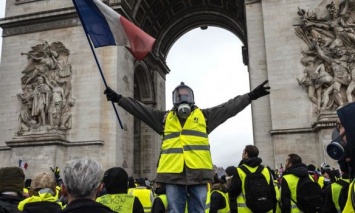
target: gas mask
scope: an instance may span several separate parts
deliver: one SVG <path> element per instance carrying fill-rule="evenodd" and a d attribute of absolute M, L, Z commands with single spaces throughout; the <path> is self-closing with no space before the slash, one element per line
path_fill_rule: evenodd
<path fill-rule="evenodd" d="M 181 104 L 178 106 L 177 113 L 180 118 L 185 119 L 191 114 L 191 108 L 189 104 L 184 103 L 182 104 Z"/>
<path fill-rule="evenodd" d="M 192 89 L 186 85 L 182 82 L 181 83 L 178 87 L 177 86 L 174 90 L 172 96 L 174 107 L 176 108 L 179 118 L 186 119 L 191 113 L 191 109 L 194 104 L 194 95 Z"/>
<path fill-rule="evenodd" d="M 347 146 L 346 142 L 344 142 L 342 138 L 344 137 L 345 133 L 345 131 L 343 134 L 339 135 L 339 133 L 337 129 L 334 129 L 332 135 L 332 139 L 331 143 L 328 144 L 326 148 L 327 153 L 329 156 L 331 158 L 335 160 L 341 160 L 347 153 Z"/>

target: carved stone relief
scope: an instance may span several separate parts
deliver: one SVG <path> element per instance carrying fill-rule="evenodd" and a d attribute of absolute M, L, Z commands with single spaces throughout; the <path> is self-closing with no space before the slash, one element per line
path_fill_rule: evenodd
<path fill-rule="evenodd" d="M 349 0 L 337 1 L 326 4 L 327 1 L 323 0 L 315 10 L 309 11 L 299 8 L 297 13 L 301 19 L 300 23 L 295 25 L 296 35 L 300 38 L 307 44 L 308 48 L 302 51 L 302 57 L 300 61 L 304 67 L 302 79 L 296 79 L 300 85 L 307 91 L 309 99 L 315 104 L 318 113 L 334 110 L 348 102 L 354 102 L 355 80 L 355 0 Z"/>
<path fill-rule="evenodd" d="M 17 135 L 22 135 L 26 133 L 58 131 L 71 129 L 71 108 L 74 106 L 75 102 L 71 95 L 72 89 L 71 85 L 72 73 L 72 68 L 69 59 L 70 54 L 68 49 L 60 42 L 54 42 L 50 44 L 46 41 L 41 44 L 33 46 L 29 52 L 20 54 L 27 56 L 27 66 L 20 72 L 24 75 L 21 78 L 22 93 L 16 94 L 20 105 L 20 111 Z"/>

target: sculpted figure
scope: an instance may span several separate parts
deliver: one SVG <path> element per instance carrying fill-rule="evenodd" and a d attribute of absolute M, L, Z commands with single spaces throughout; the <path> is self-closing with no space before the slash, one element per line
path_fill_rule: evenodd
<path fill-rule="evenodd" d="M 32 112 L 32 116 L 37 116 L 38 118 L 38 124 L 41 125 L 46 125 L 47 121 L 48 111 L 50 103 L 50 99 L 52 94 L 50 87 L 44 82 L 46 78 L 42 76 L 38 76 L 37 79 L 38 83 L 34 90 L 34 94 Z"/>
<path fill-rule="evenodd" d="M 52 94 L 51 109 L 49 115 L 49 121 L 51 126 L 54 127 L 58 127 L 59 125 L 60 119 L 62 115 L 62 109 L 66 103 L 65 97 L 64 96 L 64 92 L 63 88 L 59 86 L 57 82 L 54 79 L 49 86 L 50 86 L 52 90 Z"/>
<path fill-rule="evenodd" d="M 334 74 L 334 79 L 333 90 L 335 98 L 340 106 L 344 105 L 343 104 L 343 101 L 341 96 L 340 89 L 342 85 L 348 85 L 350 82 L 350 76 L 347 69 L 348 69 L 347 65 L 348 57 L 344 54 L 347 52 L 339 47 L 334 48 L 333 51 L 333 57 L 328 57 L 319 47 L 316 43 L 316 47 L 320 57 L 326 61 L 327 63 L 331 64 L 332 70 Z"/>
<path fill-rule="evenodd" d="M 349 58 L 349 68 L 351 76 L 351 81 L 347 88 L 346 92 L 347 96 L 348 103 L 349 102 L 353 102 L 353 96 L 352 94 L 355 89 L 355 53 L 353 53 Z"/>
<path fill-rule="evenodd" d="M 25 91 L 21 94 L 17 94 L 17 97 L 21 106 L 20 113 L 18 121 L 19 121 L 17 134 L 22 134 L 26 132 L 30 131 L 31 128 L 37 124 L 37 123 L 34 117 L 32 117 L 31 113 L 32 109 L 33 97 L 33 92 L 32 85 L 27 85 L 24 90 Z"/>
<path fill-rule="evenodd" d="M 315 57 L 304 57 L 301 59 L 301 63 L 305 66 L 303 77 L 300 79 L 302 80 L 296 79 L 298 81 L 299 85 L 301 85 L 306 88 L 308 92 L 308 96 L 312 102 L 316 104 L 317 102 L 317 98 L 315 95 L 315 88 L 314 81 L 311 80 L 314 79 L 315 75 L 315 69 L 316 71 L 315 62 Z"/>

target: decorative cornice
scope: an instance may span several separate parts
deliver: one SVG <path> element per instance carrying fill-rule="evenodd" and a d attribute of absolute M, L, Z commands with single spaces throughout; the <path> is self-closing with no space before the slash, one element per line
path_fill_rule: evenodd
<path fill-rule="evenodd" d="M 22 15 L 7 17 L 3 19 L 0 19 L 0 26 L 3 30 L 3 37 L 9 36 L 42 31 L 63 28 L 76 26 L 81 25 L 80 21 L 78 17 L 74 8 L 70 6 L 69 8 L 65 8 L 48 11 L 41 12 Z"/>
<path fill-rule="evenodd" d="M 315 133 L 322 129 L 327 129 L 334 128 L 336 123 L 337 118 L 337 114 L 333 111 L 334 112 L 323 112 L 319 113 L 317 118 L 317 122 L 313 123 L 310 128 L 304 128 L 284 129 L 279 129 L 271 130 L 269 131 L 271 135 L 279 135 L 290 134 L 309 133 Z"/>
<path fill-rule="evenodd" d="M 104 143 L 104 142 L 100 140 L 92 141 L 85 141 L 71 142 L 64 140 L 52 140 L 48 141 L 44 140 L 39 140 L 35 141 L 8 141 L 4 143 L 6 143 L 8 148 L 6 150 L 5 147 L 0 147 L 0 151 L 7 150 L 16 147 L 25 147 L 32 146 L 30 147 L 37 146 L 42 146 L 55 145 L 67 147 L 76 146 L 81 146 L 98 145 L 102 146 Z"/>

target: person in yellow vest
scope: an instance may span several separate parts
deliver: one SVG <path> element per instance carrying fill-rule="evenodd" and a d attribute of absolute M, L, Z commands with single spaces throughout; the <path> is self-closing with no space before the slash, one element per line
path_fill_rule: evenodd
<path fill-rule="evenodd" d="M 270 87 L 265 86 L 269 81 L 265 81 L 249 93 L 234 98 L 218 106 L 206 109 L 200 109 L 195 104 L 193 90 L 182 82 L 173 91 L 172 97 L 174 108 L 168 111 L 160 110 L 146 105 L 132 98 L 124 97 L 113 90 L 108 86 L 104 92 L 108 100 L 116 103 L 128 112 L 145 123 L 162 136 L 162 141 L 160 157 L 158 163 L 156 182 L 166 183 L 167 197 L 170 211 L 177 213 L 184 213 L 186 205 L 188 206 L 188 212 L 199 213 L 204 213 L 206 209 L 207 192 L 208 188 L 207 184 L 212 182 L 213 170 L 208 134 L 221 124 L 241 111 L 254 100 L 269 94 Z"/>
<path fill-rule="evenodd" d="M 137 181 L 138 187 L 134 188 L 133 190 L 129 192 L 129 195 L 131 195 L 135 196 L 139 199 L 143 206 L 144 212 L 151 212 L 152 205 L 154 198 L 154 197 L 153 193 L 151 189 L 147 188 L 145 181 L 143 178 L 139 178 Z"/>
<path fill-rule="evenodd" d="M 323 209 L 322 213 L 328 213 L 341 212 L 344 208 L 347 198 L 348 192 L 348 188 L 350 183 L 348 169 L 345 165 L 345 167 L 341 166 L 340 168 L 342 172 L 342 174 L 341 178 L 327 187 L 324 194 L 325 195 L 324 200 Z"/>
<path fill-rule="evenodd" d="M 103 179 L 104 186 L 106 190 L 106 194 L 96 198 L 96 202 L 98 202 L 108 207 L 115 212 L 136 213 L 143 213 L 144 211 L 143 207 L 139 199 L 132 195 L 127 195 L 128 185 L 128 174 L 123 168 L 119 167 L 114 167 L 105 171 Z"/>
<path fill-rule="evenodd" d="M 40 173 L 32 180 L 29 192 L 29 197 L 25 199 L 18 204 L 18 209 L 22 212 L 39 212 L 37 213 L 45 212 L 49 212 L 58 213 L 62 211 L 62 205 L 55 196 L 56 194 L 56 181 L 54 175 L 46 173 Z"/>
<path fill-rule="evenodd" d="M 230 204 L 231 212 L 234 213 L 253 213 L 249 206 L 247 206 L 246 195 L 246 188 L 245 190 L 246 182 L 246 171 L 249 171 L 251 173 L 260 172 L 265 178 L 270 195 L 270 200 L 271 204 L 269 205 L 270 209 L 268 212 L 272 212 L 276 207 L 276 194 L 272 176 L 268 168 L 261 166 L 262 159 L 258 157 L 259 151 L 257 147 L 253 145 L 247 145 L 243 151 L 242 155 L 242 159 L 237 168 L 237 172 L 233 174 L 231 182 L 228 193 L 229 193 Z"/>
<path fill-rule="evenodd" d="M 301 176 L 302 177 L 309 176 L 308 171 L 307 165 L 303 164 L 300 156 L 296 154 L 289 154 L 287 159 L 286 160 L 285 170 L 281 181 L 281 205 L 282 213 L 298 213 L 302 211 L 298 208 L 296 203 L 297 199 L 297 190 L 296 192 L 298 182 Z"/>
<path fill-rule="evenodd" d="M 209 213 L 229 213 L 230 211 L 229 199 L 227 191 L 225 184 L 226 183 L 221 180 L 223 179 L 216 179 L 216 177 L 213 184 L 212 184 L 210 196 L 211 199 L 210 204 L 210 208 Z"/>
<path fill-rule="evenodd" d="M 155 182 L 154 185 L 155 197 L 152 206 L 151 213 L 164 213 L 168 212 L 168 203 L 166 193 L 166 188 L 164 183 Z"/>
<path fill-rule="evenodd" d="M 318 183 L 323 191 L 327 188 L 327 186 L 331 184 L 332 183 L 331 178 L 331 169 L 330 165 L 324 162 L 324 163 L 321 164 L 321 175 L 318 179 Z"/>

